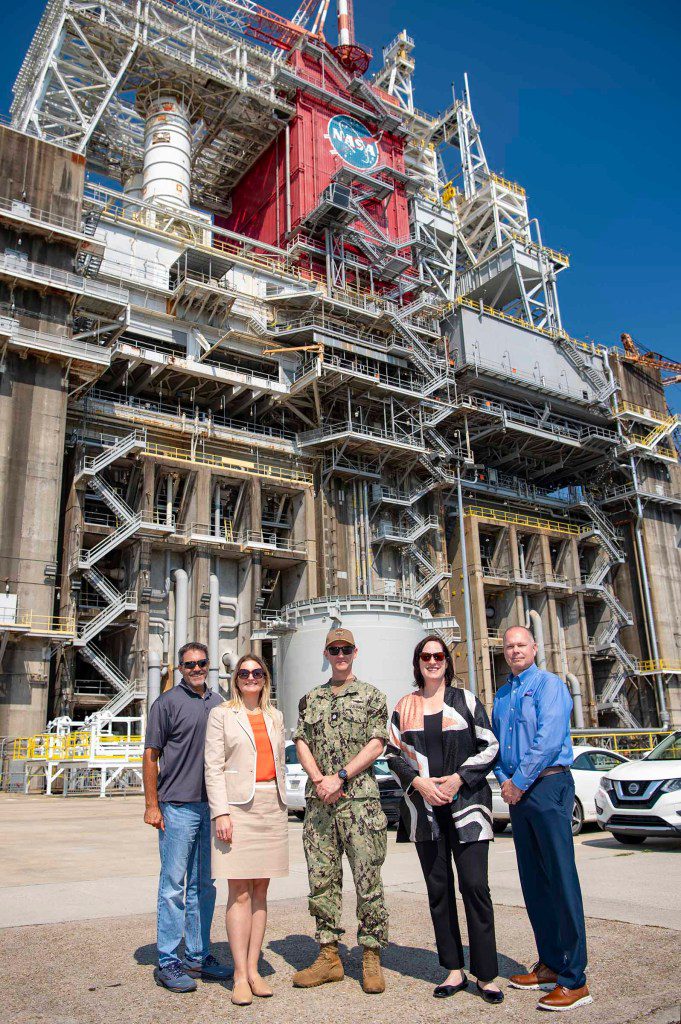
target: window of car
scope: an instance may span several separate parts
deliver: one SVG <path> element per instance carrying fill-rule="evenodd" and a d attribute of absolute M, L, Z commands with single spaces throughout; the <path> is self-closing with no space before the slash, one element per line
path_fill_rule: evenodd
<path fill-rule="evenodd" d="M 300 764 L 295 744 L 291 744 L 286 746 L 285 753 L 285 764 Z"/>
<path fill-rule="evenodd" d="M 389 776 L 392 774 L 388 766 L 387 761 L 383 759 L 378 759 L 374 764 L 374 771 L 377 776 Z"/>
<path fill-rule="evenodd" d="M 572 768 L 576 770 L 593 770 L 591 763 L 589 761 L 587 753 L 582 753 L 577 757 L 573 763 Z"/>
<path fill-rule="evenodd" d="M 681 760 L 681 732 L 677 731 L 664 739 L 647 755 L 646 760 Z"/>
<path fill-rule="evenodd" d="M 611 753 L 596 751 L 592 751 L 587 756 L 592 765 L 592 769 L 601 773 L 610 771 L 619 765 L 625 763 L 626 759 Z"/>

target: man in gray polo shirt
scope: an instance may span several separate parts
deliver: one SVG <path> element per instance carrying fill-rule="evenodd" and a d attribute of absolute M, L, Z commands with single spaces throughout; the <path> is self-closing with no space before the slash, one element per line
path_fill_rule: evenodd
<path fill-rule="evenodd" d="M 178 684 L 160 695 L 149 710 L 143 764 L 145 803 L 144 822 L 159 830 L 161 866 L 158 895 L 157 927 L 158 969 L 155 980 L 172 991 L 184 992 L 196 990 L 195 978 L 226 979 L 230 972 L 209 953 L 211 926 L 216 896 L 215 885 L 211 875 L 211 822 L 204 777 L 204 746 L 208 715 L 211 709 L 222 702 L 222 697 L 206 687 L 208 652 L 204 644 L 190 643 L 179 649 L 178 662 L 182 677 Z M 184 934 L 185 958 L 182 962 L 176 953 Z"/>

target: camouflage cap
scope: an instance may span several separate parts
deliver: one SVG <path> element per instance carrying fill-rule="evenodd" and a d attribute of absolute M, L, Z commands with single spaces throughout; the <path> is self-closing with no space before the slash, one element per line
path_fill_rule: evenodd
<path fill-rule="evenodd" d="M 340 627 L 337 627 L 329 631 L 326 638 L 325 647 L 332 643 L 349 644 L 355 645 L 355 640 L 352 632 L 348 629 Z"/>

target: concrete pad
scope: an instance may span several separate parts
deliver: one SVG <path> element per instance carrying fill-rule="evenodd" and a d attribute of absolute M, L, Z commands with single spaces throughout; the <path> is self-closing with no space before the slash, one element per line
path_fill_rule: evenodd
<path fill-rule="evenodd" d="M 425 899 L 419 894 L 393 892 L 389 895 L 392 943 L 384 953 L 388 989 L 384 995 L 367 997 L 359 987 L 361 956 L 355 943 L 354 899 L 346 897 L 344 919 L 348 948 L 341 949 L 347 972 L 344 982 L 309 991 L 292 989 L 291 975 L 313 957 L 316 949 L 304 900 L 279 900 L 271 906 L 262 973 L 269 976 L 276 995 L 270 1000 L 255 1000 L 251 1007 L 236 1008 L 230 1004 L 228 986 L 200 982 L 197 992 L 175 996 L 153 983 L 155 917 L 147 915 L 3 930 L 0 934 L 0 957 L 7 966 L 0 1001 L 0 1016 L 6 1024 L 156 1024 L 211 1024 L 224 1020 L 276 1024 L 294 1020 L 298 1024 L 382 1024 L 386 1021 L 434 1022 L 456 1020 L 458 1024 L 478 1024 L 481 1018 L 517 1024 L 544 1019 L 535 1008 L 539 994 L 513 991 L 502 981 L 507 999 L 501 1007 L 487 1007 L 472 990 L 440 1002 L 432 998 L 432 988 L 444 977 L 435 954 L 432 930 Z M 678 932 L 644 926 L 589 920 L 590 981 L 595 1003 L 575 1012 L 574 1018 L 584 1024 L 669 1023 L 678 1011 Z M 498 906 L 496 923 L 502 977 L 529 963 L 533 955 L 532 935 L 524 911 Z M 216 914 L 213 932 L 217 956 L 228 960 L 221 913 Z"/>

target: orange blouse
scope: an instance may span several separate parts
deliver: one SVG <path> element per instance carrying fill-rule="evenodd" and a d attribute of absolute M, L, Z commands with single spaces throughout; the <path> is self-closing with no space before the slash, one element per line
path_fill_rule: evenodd
<path fill-rule="evenodd" d="M 256 782 L 267 782 L 276 779 L 276 771 L 272 747 L 263 714 L 260 710 L 257 714 L 249 714 L 249 720 L 254 736 L 256 747 Z"/>

